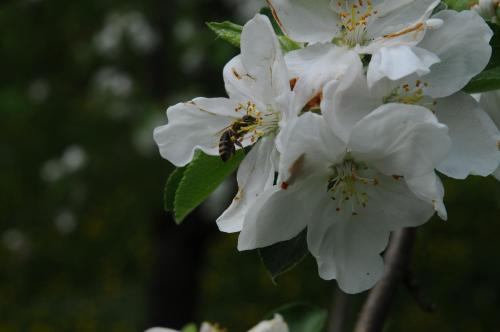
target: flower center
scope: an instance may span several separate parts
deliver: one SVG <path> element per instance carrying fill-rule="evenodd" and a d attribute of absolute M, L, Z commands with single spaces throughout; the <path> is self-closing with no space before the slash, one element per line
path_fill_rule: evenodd
<path fill-rule="evenodd" d="M 245 104 L 240 103 L 235 110 L 237 113 L 241 112 L 246 114 L 240 119 L 234 121 L 231 127 L 234 130 L 235 136 L 239 142 L 249 135 L 252 143 L 256 142 L 259 138 L 267 135 L 276 132 L 279 127 L 279 122 L 281 118 L 280 113 L 269 107 L 264 111 L 259 111 L 255 103 L 249 101 Z"/>
<path fill-rule="evenodd" d="M 367 26 L 371 17 L 377 14 L 377 10 L 373 10 L 372 1 L 370 0 L 358 0 L 354 1 L 350 0 L 338 0 L 336 4 L 339 13 L 340 23 L 344 36 L 341 38 L 344 44 L 349 47 L 354 47 L 357 45 L 363 45 L 368 42 L 367 37 Z"/>
<path fill-rule="evenodd" d="M 332 199 L 338 203 L 336 210 L 339 212 L 346 207 L 350 208 L 353 216 L 358 215 L 358 209 L 366 207 L 368 202 L 368 195 L 364 189 L 369 185 L 375 186 L 378 185 L 378 181 L 373 172 L 368 167 L 363 164 L 354 162 L 353 160 L 347 159 L 342 162 L 342 163 L 332 166 L 332 174 L 328 180 L 327 190 L 330 194 Z"/>
<path fill-rule="evenodd" d="M 436 101 L 427 95 L 426 92 L 427 87 L 429 86 L 427 82 L 424 82 L 420 80 L 416 80 L 414 84 L 410 84 L 406 83 L 392 90 L 390 94 L 384 97 L 383 100 L 384 104 L 391 103 L 399 103 L 413 105 L 418 105 L 426 107 L 430 109 L 434 112 L 434 108 L 436 104 Z"/>

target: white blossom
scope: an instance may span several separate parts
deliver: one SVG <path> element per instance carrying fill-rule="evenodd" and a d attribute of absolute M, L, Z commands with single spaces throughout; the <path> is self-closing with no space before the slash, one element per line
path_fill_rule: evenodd
<path fill-rule="evenodd" d="M 288 326 L 281 315 L 275 314 L 274 318 L 270 320 L 263 321 L 248 331 L 249 332 L 289 332 Z M 221 329 L 216 325 L 211 324 L 206 322 L 203 322 L 198 332 L 217 332 L 226 331 Z M 180 332 L 178 331 L 166 328 L 160 328 L 156 327 L 147 330 L 144 332 Z"/>
<path fill-rule="evenodd" d="M 467 11 L 459 13 L 445 10 L 431 17 L 433 10 L 440 2 L 432 0 L 311 0 L 267 0 L 278 22 L 286 34 L 297 41 L 312 43 L 333 43 L 353 50 L 360 54 L 370 54 L 372 58 L 368 66 L 368 76 L 370 86 L 385 77 L 395 80 L 415 73 L 421 76 L 428 74 L 432 70 L 450 70 L 449 66 L 457 67 L 460 71 L 456 73 L 461 88 L 473 77 L 462 71 L 481 71 L 486 65 L 491 54 L 488 42 L 492 35 L 491 31 L 482 19 L 475 12 Z M 463 59 L 475 58 L 473 62 L 453 63 L 447 59 L 453 46 L 463 46 L 467 49 L 474 49 L 474 52 L 465 52 Z M 447 35 L 446 44 L 434 44 L 423 40 L 444 27 Z M 475 47 L 466 44 L 475 40 Z M 460 51 L 454 48 L 453 52 L 463 52 L 463 47 Z M 478 31 L 478 26 L 485 32 Z"/>
<path fill-rule="evenodd" d="M 248 250 L 267 246 L 291 239 L 307 227 L 307 240 L 309 249 L 318 262 L 320 276 L 325 279 L 336 279 L 344 292 L 355 293 L 371 288 L 383 273 L 383 262 L 380 254 L 386 247 L 390 232 L 404 227 L 414 227 L 425 223 L 435 211 L 443 209 L 442 199 L 431 202 L 419 198 L 408 186 L 408 181 L 423 182 L 446 157 L 451 145 L 446 126 L 439 123 L 436 117 L 424 107 L 392 103 L 380 106 L 355 124 L 346 141 L 342 141 L 320 115 L 308 113 L 294 120 L 278 137 L 278 148 L 281 153 L 279 185 L 267 190 L 256 202 L 245 218 L 238 244 L 239 250 Z"/>
<path fill-rule="evenodd" d="M 361 119 L 381 105 L 391 103 L 400 103 L 408 105 L 419 105 L 424 107 L 435 114 L 438 120 L 449 127 L 452 141 L 452 147 L 446 159 L 435 168 L 448 176 L 459 179 L 464 179 L 470 175 L 488 176 L 494 172 L 500 162 L 500 153 L 497 146 L 497 139 L 490 134 L 488 129 L 494 125 L 490 117 L 480 107 L 473 97 L 463 92 L 456 92 L 456 82 L 452 79 L 455 73 L 449 72 L 450 79 L 446 78 L 448 72 L 431 73 L 424 77 L 410 76 L 397 81 L 386 80 L 370 89 L 366 77 L 362 72 L 357 72 L 355 80 L 345 81 L 334 81 L 327 85 L 324 92 L 323 102 L 321 106 L 325 119 L 342 139 L 347 140 L 354 125 Z M 433 98 L 440 95 L 429 81 L 433 82 L 439 79 L 443 80 L 439 86 L 438 91 L 446 91 L 455 93 L 444 98 Z"/>
<path fill-rule="evenodd" d="M 493 91 L 481 94 L 479 98 L 480 105 L 489 115 L 493 121 L 493 126 L 490 122 L 490 126 L 487 127 L 487 133 L 489 133 L 491 138 L 496 141 L 497 145 L 497 149 L 500 150 L 500 130 L 499 132 L 500 124 L 500 90 L 495 90 L 497 91 Z M 498 167 L 493 174 L 500 181 L 500 162 Z"/>
<path fill-rule="evenodd" d="M 200 150 L 207 154 L 224 157 L 229 148 L 235 149 L 253 145 L 251 152 L 246 156 L 238 171 L 238 179 L 239 191 L 232 204 L 218 220 L 219 228 L 225 232 L 235 232 L 240 230 L 243 216 L 251 203 L 265 188 L 272 186 L 278 157 L 275 147 L 275 136 L 288 120 L 296 115 L 289 107 L 291 91 L 288 73 L 280 46 L 269 19 L 262 15 L 257 15 L 245 25 L 241 37 L 241 54 L 230 61 L 224 68 L 224 81 L 229 98 L 198 98 L 186 103 L 181 103 L 167 109 L 168 124 L 155 129 L 154 138 L 159 147 L 162 156 L 177 166 L 184 166 L 191 161 L 196 150 Z M 226 134 L 233 145 L 221 144 Z"/>

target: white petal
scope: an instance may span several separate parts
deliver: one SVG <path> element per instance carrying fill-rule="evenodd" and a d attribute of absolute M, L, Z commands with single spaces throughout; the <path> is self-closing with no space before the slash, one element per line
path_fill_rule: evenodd
<path fill-rule="evenodd" d="M 351 293 L 359 292 L 372 287 L 382 275 L 383 267 L 380 254 L 386 247 L 390 231 L 396 230 L 406 227 L 415 227 L 427 222 L 434 212 L 431 204 L 420 199 L 411 192 L 403 179 L 384 176 L 380 174 L 375 177 L 378 181 L 377 185 L 370 184 L 358 187 L 359 191 L 367 194 L 366 207 L 359 206 L 355 207 L 356 216 L 352 212 L 352 207 L 347 200 L 339 206 L 338 200 L 334 201 L 325 199 L 321 202 L 323 209 L 319 210 L 311 217 L 311 221 L 308 227 L 308 248 L 317 259 L 321 278 L 327 279 L 337 279 L 341 288 L 345 291 Z"/>
<path fill-rule="evenodd" d="M 284 33 L 294 40 L 301 42 L 315 43 L 318 42 L 330 42 L 339 31 L 338 22 L 338 14 L 330 8 L 330 0 L 267 0 L 268 3 L 278 23 L 281 27 Z"/>
<path fill-rule="evenodd" d="M 416 196 L 412 189 L 408 185 L 403 178 L 397 177 L 388 177 L 378 176 L 379 185 L 368 187 L 367 192 L 369 196 L 368 205 L 367 216 L 373 220 L 377 220 L 375 223 L 383 224 L 388 229 L 392 231 L 407 227 L 417 227 L 425 223 L 431 218 L 434 213 L 434 209 L 432 205 Z M 384 212 L 377 212 L 378 209 Z"/>
<path fill-rule="evenodd" d="M 323 100 L 321 104 L 321 109 L 325 120 L 339 138 L 346 142 L 350 135 L 353 126 L 364 117 L 381 104 L 382 98 L 372 94 L 372 91 L 368 88 L 366 76 L 362 72 L 358 72 L 354 77 L 354 81 L 345 79 L 331 82 L 324 87 Z"/>
<path fill-rule="evenodd" d="M 433 53 L 424 49 L 417 47 L 413 47 L 405 45 L 397 45 L 399 46 L 384 47 L 374 54 L 368 68 L 367 76 L 368 78 L 368 83 L 370 87 L 383 78 L 387 77 L 392 80 L 397 80 L 414 73 L 421 75 L 428 74 L 430 71 L 430 67 L 440 61 L 439 57 Z"/>
<path fill-rule="evenodd" d="M 474 12 L 470 11 L 455 12 L 455 11 L 446 10 L 438 13 L 433 17 L 441 19 L 445 22 L 442 27 L 428 32 L 425 37 L 419 45 L 419 47 L 424 48 L 436 54 L 441 60 L 441 62 L 432 66 L 430 74 L 421 78 L 429 84 L 428 93 L 433 97 L 443 97 L 448 96 L 462 89 L 470 80 L 473 77 L 482 71 L 488 63 L 492 52 L 489 43 L 492 36 L 492 31 L 481 17 Z"/>
<path fill-rule="evenodd" d="M 274 146 L 274 138 L 270 137 L 264 137 L 258 141 L 239 167 L 237 177 L 239 190 L 230 207 L 218 218 L 217 223 L 220 231 L 231 233 L 241 231 L 243 224 L 244 217 L 258 197 L 267 189 L 273 186 L 274 179 L 277 168 L 277 153 Z"/>
<path fill-rule="evenodd" d="M 179 331 L 167 328 L 153 327 L 154 328 L 150 328 L 143 332 L 179 332 Z"/>
<path fill-rule="evenodd" d="M 265 108 L 266 105 L 261 102 L 262 97 L 261 88 L 255 78 L 251 77 L 241 62 L 241 55 L 238 55 L 226 64 L 224 68 L 223 73 L 226 91 L 230 99 L 240 102 L 244 104 L 249 101 L 251 101 L 258 105 L 259 109 Z"/>
<path fill-rule="evenodd" d="M 481 94 L 479 101 L 481 108 L 487 112 L 498 128 L 500 125 L 500 90 L 492 91 Z"/>
<path fill-rule="evenodd" d="M 292 79 L 297 79 L 294 90 L 295 94 L 295 100 L 293 108 L 298 112 L 309 102 L 316 97 L 321 96 L 322 91 L 325 84 L 333 80 L 345 79 L 346 80 L 356 77 L 357 73 L 362 71 L 362 63 L 357 53 L 331 44 L 317 44 L 288 53 L 285 58 Z"/>
<path fill-rule="evenodd" d="M 323 208 L 317 210 L 308 226 L 308 246 L 310 251 L 317 260 L 320 277 L 326 280 L 337 279 L 340 287 L 345 293 L 357 293 L 369 289 L 379 280 L 383 273 L 383 262 L 380 254 L 387 244 L 390 231 L 383 224 L 380 228 L 370 227 L 366 228 L 366 215 L 360 216 L 352 216 L 351 211 L 347 209 L 343 209 L 337 212 L 337 203 L 324 195 L 324 199 L 322 203 Z M 377 226 L 377 216 L 369 221 Z"/>
<path fill-rule="evenodd" d="M 438 214 L 441 219 L 447 220 L 447 211 L 443 201 L 444 193 L 444 188 L 442 183 L 440 179 L 434 171 L 426 175 L 409 179 L 406 179 L 406 182 L 413 193 L 424 201 L 430 203 Z"/>
<path fill-rule="evenodd" d="M 493 175 L 496 179 L 500 181 L 500 166 L 493 174 Z"/>
<path fill-rule="evenodd" d="M 277 185 L 259 196 L 252 208 L 247 214 L 245 218 L 238 242 L 238 250 L 248 250 L 265 247 L 294 238 L 305 228 L 312 212 L 321 207 L 318 204 L 318 195 L 324 195 L 324 191 L 319 191 L 316 185 L 319 181 L 310 180 L 310 185 L 298 185 L 292 186 L 288 189 L 282 189 Z M 323 179 L 320 183 L 324 183 Z"/>
<path fill-rule="evenodd" d="M 246 23 L 243 29 L 241 37 L 241 61 L 248 75 L 256 81 L 254 87 L 259 90 L 254 95 L 260 95 L 260 99 L 265 105 L 273 104 L 276 97 L 290 90 L 288 75 L 284 59 L 282 54 L 280 45 L 269 19 L 263 15 L 256 15 L 253 19 Z"/>
<path fill-rule="evenodd" d="M 400 104 L 385 104 L 372 112 L 355 125 L 352 131 L 349 145 L 355 157 L 368 162 L 385 175 L 421 176 L 430 172 L 446 158 L 451 146 L 451 141 L 448 135 L 448 128 L 444 125 L 439 123 L 434 115 L 427 109 L 419 106 Z"/>
<path fill-rule="evenodd" d="M 452 140 L 452 148 L 450 153 L 446 159 L 439 165 L 438 170 L 443 173 L 451 177 L 459 179 L 464 179 L 471 174 L 476 175 L 487 176 L 496 170 L 500 162 L 500 152 L 497 145 L 498 137 L 491 134 L 489 128 L 496 127 L 489 117 L 479 106 L 472 96 L 464 93 L 458 93 L 447 98 L 438 100 L 436 107 L 436 115 L 440 121 L 448 126 L 450 130 L 449 133 Z"/>
<path fill-rule="evenodd" d="M 277 314 L 275 314 L 273 319 L 271 320 L 263 321 L 259 323 L 259 324 L 248 331 L 249 332 L 288 332 L 289 330 L 288 326 L 281 315 Z"/>
<path fill-rule="evenodd" d="M 176 166 L 181 167 L 189 163 L 192 159 L 196 150 L 199 149 L 210 155 L 218 155 L 218 145 L 219 137 L 218 133 L 230 124 L 236 118 L 242 116 L 235 112 L 236 102 L 223 98 L 215 98 L 211 99 L 201 98 L 197 98 L 190 102 L 184 103 L 180 103 L 167 109 L 168 124 L 154 129 L 154 138 L 159 148 L 161 156 Z"/>
<path fill-rule="evenodd" d="M 293 182 L 299 177 L 308 176 L 311 174 L 318 174 L 329 171 L 329 167 L 341 161 L 346 151 L 346 145 L 337 138 L 326 124 L 321 116 L 313 113 L 307 113 L 293 120 L 279 133 L 277 140 L 277 147 L 281 154 L 279 167 L 280 179 L 287 182 L 288 185 L 293 185 Z"/>
<path fill-rule="evenodd" d="M 432 11 L 440 2 L 436 0 L 385 0 L 373 10 L 378 11 L 378 14 L 368 27 L 369 36 L 373 38 L 380 37 L 393 33 L 404 30 L 411 26 L 428 18 L 432 12 Z"/>

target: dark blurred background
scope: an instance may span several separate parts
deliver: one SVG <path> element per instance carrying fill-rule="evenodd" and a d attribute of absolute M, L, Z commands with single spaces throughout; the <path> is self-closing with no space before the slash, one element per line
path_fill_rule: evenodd
<path fill-rule="evenodd" d="M 242 24 L 264 4 L 256 0 L 119 0 L 64 1 L 60 0 L 2 0 L 0 4 L 0 331 L 73 331 L 137 331 L 155 325 L 179 328 L 189 322 L 206 320 L 217 322 L 233 331 L 244 331 L 273 309 L 286 302 L 303 301 L 330 308 L 336 284 L 318 279 L 314 261 L 310 258 L 273 284 L 262 266 L 256 253 L 237 253 L 235 236 L 218 233 L 213 221 L 227 202 L 232 187 L 226 184 L 179 228 L 162 209 L 163 186 L 172 166 L 160 158 L 152 139 L 152 128 L 166 122 L 165 109 L 169 105 L 198 96 L 224 96 L 221 73 L 224 64 L 239 51 L 215 38 L 203 22 L 229 19 Z M 420 230 L 413 267 L 427 297 L 438 304 L 435 314 L 424 314 L 405 290 L 400 290 L 387 331 L 500 331 L 500 185 L 494 179 L 471 179 L 467 184 L 447 180 L 447 203 L 450 214 L 449 222 L 434 220 Z M 352 324 L 364 294 L 349 298 L 348 319 Z"/>

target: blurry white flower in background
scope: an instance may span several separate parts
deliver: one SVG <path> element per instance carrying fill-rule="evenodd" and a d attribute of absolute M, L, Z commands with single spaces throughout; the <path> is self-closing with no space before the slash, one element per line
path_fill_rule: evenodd
<path fill-rule="evenodd" d="M 62 209 L 64 210 L 59 211 L 54 220 L 54 225 L 57 230 L 60 234 L 65 235 L 69 234 L 75 231 L 77 224 L 76 218 L 74 214 L 71 210 L 66 209 Z"/>
<path fill-rule="evenodd" d="M 25 251 L 28 247 L 28 241 L 24 233 L 17 229 L 13 228 L 7 230 L 3 232 L 2 236 L 2 240 L 4 247 L 10 251 L 15 252 L 20 252 Z"/>
<path fill-rule="evenodd" d="M 134 84 L 132 78 L 126 73 L 115 68 L 111 67 L 104 67 L 98 71 L 95 75 L 94 79 L 95 85 L 98 91 L 102 93 L 109 93 L 117 97 L 127 97 L 131 94 Z"/>
<path fill-rule="evenodd" d="M 61 159 L 62 164 L 68 172 L 75 172 L 79 170 L 85 166 L 87 161 L 87 154 L 80 146 L 74 145 L 69 147 L 65 150 Z"/>
<path fill-rule="evenodd" d="M 235 6 L 235 12 L 238 20 L 246 21 L 255 15 L 255 13 L 261 11 L 259 10 L 267 5 L 264 0 L 251 1 L 245 0 L 225 0 L 226 4 Z"/>
<path fill-rule="evenodd" d="M 37 103 L 41 103 L 45 101 L 49 96 L 51 90 L 49 82 L 45 79 L 44 78 L 40 78 L 31 82 L 29 86 L 28 85 L 27 93 L 30 99 L 35 102 Z"/>
<path fill-rule="evenodd" d="M 193 37 L 195 34 L 196 30 L 194 25 L 192 21 L 188 19 L 181 19 L 175 24 L 174 28 L 174 32 L 175 38 L 179 41 L 185 42 L 189 42 Z"/>
<path fill-rule="evenodd" d="M 60 158 L 51 159 L 45 162 L 41 168 L 40 175 L 43 180 L 47 182 L 54 182 L 64 177 L 80 170 L 86 166 L 87 162 L 87 154 L 83 148 L 76 145 L 72 145 L 67 147 Z"/>
<path fill-rule="evenodd" d="M 132 47 L 139 53 L 147 53 L 153 50 L 158 43 L 158 37 L 153 28 L 142 13 L 138 11 L 131 11 L 122 13 L 112 13 L 107 18 L 104 26 L 100 32 L 94 37 L 94 43 L 97 50 L 101 55 L 106 56 L 116 54 L 119 50 L 124 38 L 128 39 Z"/>
<path fill-rule="evenodd" d="M 196 46 L 197 45 L 193 45 L 187 48 L 182 56 L 181 61 L 181 65 L 184 73 L 189 74 L 195 72 L 199 68 L 203 61 L 204 57 L 203 50 Z"/>

